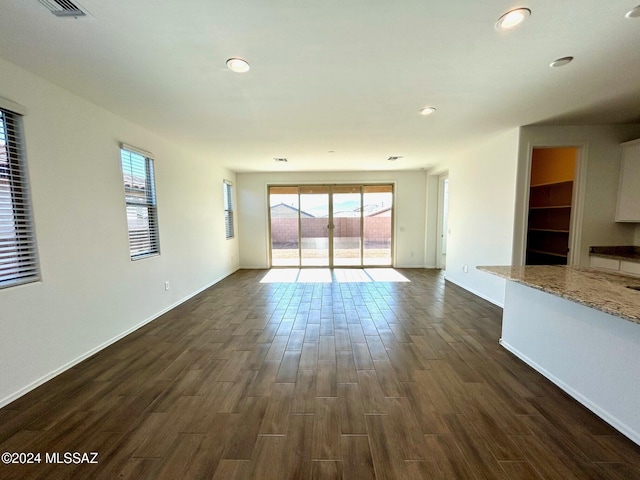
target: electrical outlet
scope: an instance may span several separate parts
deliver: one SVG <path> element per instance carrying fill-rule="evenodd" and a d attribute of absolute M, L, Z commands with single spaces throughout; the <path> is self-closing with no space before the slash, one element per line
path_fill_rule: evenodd
<path fill-rule="evenodd" d="M 463 265 L 462 268 L 464 273 L 468 273 L 468 265 Z"/>
<path fill-rule="evenodd" d="M 169 290 L 170 288 L 170 283 L 169 281 L 165 281 L 165 290 Z"/>

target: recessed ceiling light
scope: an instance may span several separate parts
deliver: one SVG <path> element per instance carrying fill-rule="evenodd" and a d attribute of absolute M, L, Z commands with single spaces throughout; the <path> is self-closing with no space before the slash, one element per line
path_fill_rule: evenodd
<path fill-rule="evenodd" d="M 572 62 L 574 57 L 570 56 L 566 56 L 568 57 L 564 57 L 557 59 L 550 63 L 550 67 L 555 68 L 564 66 Z"/>
<path fill-rule="evenodd" d="M 226 62 L 227 67 L 232 71 L 236 73 L 243 73 L 247 72 L 250 68 L 249 64 L 244 59 L 238 58 L 229 58 Z"/>
<path fill-rule="evenodd" d="M 436 110 L 436 108 L 431 106 L 427 106 L 420 109 L 419 112 L 420 114 L 425 116 L 433 114 Z"/>
<path fill-rule="evenodd" d="M 627 12 L 625 16 L 628 18 L 636 18 L 640 17 L 640 5 L 639 5 Z"/>
<path fill-rule="evenodd" d="M 289 159 L 281 157 L 279 158 L 274 158 L 274 161 L 281 163 L 285 163 L 289 161 L 287 160 Z"/>
<path fill-rule="evenodd" d="M 530 16 L 531 12 L 528 8 L 517 8 L 506 13 L 500 17 L 496 23 L 496 28 L 499 30 L 508 30 L 512 29 L 516 27 L 522 23 Z"/>
<path fill-rule="evenodd" d="M 420 109 L 419 112 L 420 114 L 425 116 L 433 114 L 436 110 L 436 108 L 431 106 L 427 106 Z"/>

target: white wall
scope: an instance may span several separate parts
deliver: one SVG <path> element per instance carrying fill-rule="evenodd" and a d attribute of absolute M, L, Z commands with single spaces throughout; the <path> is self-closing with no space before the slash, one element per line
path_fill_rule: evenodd
<path fill-rule="evenodd" d="M 640 125 L 614 125 L 610 126 L 530 126 L 521 128 L 521 139 L 518 156 L 518 187 L 514 244 L 514 264 L 519 264 L 523 255 L 526 214 L 526 189 L 529 157 L 532 147 L 557 146 L 581 146 L 586 155 L 586 181 L 584 193 L 581 239 L 577 264 L 585 266 L 589 265 L 588 246 L 601 245 L 630 245 L 634 243 L 635 224 L 615 223 L 615 215 L 621 156 L 620 143 L 640 137 Z"/>
<path fill-rule="evenodd" d="M 382 172 L 282 173 L 237 173 L 238 218 L 240 259 L 241 268 L 269 268 L 269 259 L 267 185 L 287 184 L 291 185 L 316 183 L 320 184 L 386 182 L 395 184 L 395 267 L 425 267 L 425 237 L 426 173 L 421 171 L 390 171 Z"/>
<path fill-rule="evenodd" d="M 235 182 L 235 174 L 216 166 L 214 159 L 193 153 L 10 64 L 0 60 L 0 95 L 25 107 L 24 132 L 42 277 L 40 282 L 0 290 L 0 407 L 96 350 L 236 270 L 239 258 L 237 240 L 225 241 L 222 183 L 224 178 Z M 129 258 L 123 184 L 120 168 L 119 142 L 125 142 L 154 153 L 155 162 L 161 255 L 133 262 Z M 164 291 L 164 283 L 171 281 L 170 291 Z"/>
<path fill-rule="evenodd" d="M 505 280 L 475 269 L 478 265 L 507 265 L 511 263 L 518 139 L 519 129 L 513 129 L 478 142 L 473 147 L 454 154 L 438 166 L 449 170 L 449 209 L 448 226 L 446 279 L 498 305 L 504 305 Z M 468 272 L 462 271 L 466 264 Z"/>

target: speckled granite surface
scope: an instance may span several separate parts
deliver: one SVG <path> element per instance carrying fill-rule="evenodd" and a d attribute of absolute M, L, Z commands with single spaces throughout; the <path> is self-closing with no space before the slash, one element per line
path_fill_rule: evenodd
<path fill-rule="evenodd" d="M 636 323 L 640 323 L 640 292 L 626 287 L 631 286 L 640 286 L 640 278 L 631 277 L 619 274 L 607 273 L 588 268 L 563 266 L 479 266 L 478 269 L 575 302 Z"/>

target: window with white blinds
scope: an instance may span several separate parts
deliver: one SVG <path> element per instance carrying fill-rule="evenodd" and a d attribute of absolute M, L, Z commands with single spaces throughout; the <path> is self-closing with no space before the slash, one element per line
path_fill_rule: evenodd
<path fill-rule="evenodd" d="M 30 201 L 30 193 L 27 175 L 21 128 L 21 116 L 8 110 L 0 108 L 0 288 L 40 280 L 36 243 Z"/>
<path fill-rule="evenodd" d="M 230 239 L 234 238 L 234 227 L 233 196 L 233 187 L 231 183 L 225 180 L 223 184 L 224 199 L 225 231 L 226 239 Z"/>
<path fill-rule="evenodd" d="M 154 172 L 154 160 L 148 153 L 123 144 L 121 148 L 121 160 L 123 179 L 124 183 L 129 240 L 130 255 L 132 260 L 143 258 L 160 253 Z"/>

